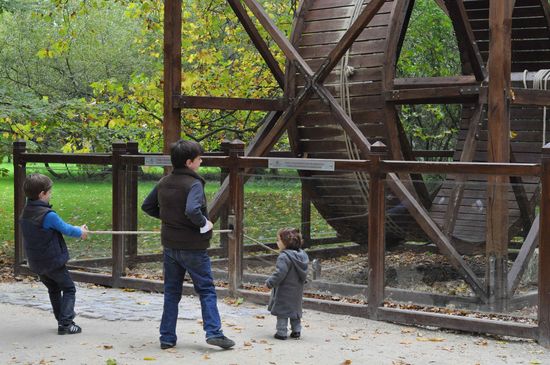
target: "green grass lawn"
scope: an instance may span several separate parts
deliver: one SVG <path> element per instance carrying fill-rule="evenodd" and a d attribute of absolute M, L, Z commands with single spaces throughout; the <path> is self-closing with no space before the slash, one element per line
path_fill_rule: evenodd
<path fill-rule="evenodd" d="M 284 226 L 300 226 L 301 218 L 300 213 L 301 197 L 299 180 L 294 176 L 282 175 L 284 176 L 257 177 L 245 186 L 245 234 L 263 242 L 274 242 L 277 229 Z M 51 178 L 54 182 L 51 203 L 58 214 L 67 222 L 74 225 L 87 224 L 90 230 L 111 230 L 111 215 L 112 209 L 110 180 L 90 179 L 80 175 L 72 178 L 60 179 Z M 12 165 L 4 163 L 0 165 L 10 169 L 10 176 L 0 177 L 0 250 L 9 255 L 13 255 L 13 223 L 13 184 Z M 84 241 L 67 237 L 67 242 L 73 258 L 109 257 L 111 253 L 111 235 L 94 235 Z M 139 235 L 138 240 L 139 253 L 153 253 L 160 252 L 159 235 Z M 138 230 L 158 230 L 160 226 L 159 221 L 146 215 L 139 210 L 138 215 Z M 314 210 L 312 217 L 312 231 L 324 236 L 333 232 Z M 142 201 L 155 184 L 155 180 L 140 181 L 138 187 L 138 204 Z M 207 181 L 206 190 L 209 200 L 219 187 L 217 180 Z M 45 172 L 43 166 L 37 165 L 27 167 L 27 172 Z M 55 171 L 62 172 L 65 166 L 53 166 Z M 220 241 L 215 237 L 212 242 L 215 246 Z M 245 239 L 245 244 L 253 242 Z M 212 170 L 205 170 L 210 174 Z"/>

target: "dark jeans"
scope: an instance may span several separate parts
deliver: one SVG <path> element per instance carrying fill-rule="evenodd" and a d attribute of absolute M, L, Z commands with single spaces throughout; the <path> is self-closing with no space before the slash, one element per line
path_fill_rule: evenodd
<path fill-rule="evenodd" d="M 181 250 L 164 248 L 164 305 L 160 328 L 160 342 L 165 343 L 175 344 L 177 340 L 176 329 L 178 314 L 178 308 L 182 293 L 182 286 L 186 272 L 188 272 L 193 282 L 194 288 L 200 299 L 203 323 L 203 328 L 206 333 L 206 338 L 219 337 L 223 336 L 221 329 L 221 322 L 217 306 L 217 298 L 211 272 L 211 265 L 209 256 L 205 250 Z"/>
<path fill-rule="evenodd" d="M 72 323 L 75 316 L 74 308 L 75 304 L 75 297 L 76 289 L 73 281 L 65 265 L 60 268 L 39 276 L 40 279 L 48 289 L 49 296 L 55 317 L 60 325 L 66 326 Z"/>

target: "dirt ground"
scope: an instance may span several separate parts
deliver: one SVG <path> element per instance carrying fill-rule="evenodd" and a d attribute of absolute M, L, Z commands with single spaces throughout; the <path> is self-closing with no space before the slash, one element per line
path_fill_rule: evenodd
<path fill-rule="evenodd" d="M 332 364 L 336 365 L 375 364 L 399 365 L 412 364 L 469 364 L 473 365 L 518 364 L 550 364 L 550 352 L 533 341 L 459 333 L 439 330 L 401 326 L 342 315 L 335 315 L 309 310 L 304 311 L 302 339 L 281 341 L 273 338 L 275 319 L 264 308 L 244 302 L 238 313 L 227 313 L 226 306 L 220 305 L 225 334 L 237 342 L 234 349 L 225 351 L 206 345 L 199 318 L 180 319 L 178 323 L 178 344 L 176 348 L 164 351 L 159 348 L 158 339 L 159 320 L 149 317 L 136 320 L 108 320 L 97 318 L 88 309 L 88 315 L 76 317 L 83 330 L 82 335 L 60 336 L 56 334 L 55 321 L 45 305 L 41 309 L 28 306 L 45 298 L 45 290 L 35 283 L 24 283 L 29 287 L 22 291 L 18 282 L 18 289 L 29 299 L 18 305 L 0 303 L 0 364 L 100 364 L 105 365 L 138 364 L 188 364 L 243 365 Z M 130 300 L 142 301 L 145 295 L 159 312 L 162 299 L 161 294 L 122 291 L 118 289 L 98 288 L 80 288 L 77 294 L 77 307 L 92 306 L 102 309 L 113 302 L 100 303 L 106 295 L 113 296 L 123 295 Z M 181 311 L 199 312 L 199 301 L 191 296 L 190 303 L 182 306 Z M 3 283 L 1 290 L 10 291 L 10 284 Z M 12 292 L 10 297 L 18 296 Z"/>

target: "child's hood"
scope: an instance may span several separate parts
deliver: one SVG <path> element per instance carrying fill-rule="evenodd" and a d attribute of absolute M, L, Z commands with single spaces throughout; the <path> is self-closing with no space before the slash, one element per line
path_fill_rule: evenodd
<path fill-rule="evenodd" d="M 287 256 L 291 261 L 296 269 L 301 280 L 305 280 L 307 276 L 307 272 L 309 260 L 309 258 L 306 252 L 302 250 L 292 250 L 288 249 L 284 251 Z"/>

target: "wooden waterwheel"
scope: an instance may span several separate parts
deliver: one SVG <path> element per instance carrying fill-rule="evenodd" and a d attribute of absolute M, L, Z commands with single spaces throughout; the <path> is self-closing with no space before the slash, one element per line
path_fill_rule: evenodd
<path fill-rule="evenodd" d="M 287 130 L 294 155 L 303 158 L 338 159 L 370 159 L 374 142 L 382 141 L 388 147 L 385 159 L 412 160 L 416 157 L 399 119 L 398 107 L 404 104 L 459 104 L 462 108 L 461 129 L 453 160 L 464 162 L 479 161 L 494 163 L 539 162 L 542 143 L 548 141 L 543 107 L 550 106 L 550 90 L 532 90 L 536 85 L 546 85 L 550 67 L 550 9 L 548 0 L 435 0 L 452 20 L 462 63 L 462 74 L 451 77 L 396 79 L 396 65 L 415 0 L 302 0 L 297 11 L 290 40 L 278 28 L 257 0 L 227 0 L 284 92 L 286 98 L 277 100 L 181 96 L 181 31 L 177 25 L 181 22 L 181 0 L 169 0 L 165 6 L 165 72 L 164 135 L 165 151 L 181 135 L 180 108 L 211 108 L 235 110 L 271 110 L 256 137 L 248 143 L 245 156 L 265 156 Z M 502 308 L 507 297 L 513 294 L 538 241 L 539 220 L 535 213 L 538 199 L 538 178 L 521 178 L 499 175 L 482 178 L 478 176 L 448 176 L 435 197 L 430 195 L 420 176 L 388 173 L 386 195 L 386 238 L 390 243 L 420 237 L 436 244 L 483 302 L 491 302 Z M 361 174 L 310 171 L 301 173 L 305 191 L 319 212 L 341 237 L 360 243 L 367 243 L 368 194 L 367 177 Z M 489 269 L 483 284 L 460 254 L 484 249 Z M 250 13 L 254 16 L 287 58 L 286 71 L 281 69 Z M 227 178 L 209 206 L 210 217 L 216 220 L 229 196 Z M 509 240 L 517 234 L 526 238 L 508 276 Z M 478 164 L 474 169 L 481 176 L 488 171 Z"/>
<path fill-rule="evenodd" d="M 395 79 L 395 65 L 414 1 L 385 1 L 355 41 L 344 58 L 327 77 L 324 84 L 369 142 L 382 141 L 389 147 L 389 157 L 393 159 L 413 159 L 414 154 L 403 131 L 396 112 L 397 104 L 418 103 L 462 103 L 462 120 L 460 133 L 454 156 L 455 161 L 490 161 L 487 155 L 486 66 L 489 52 L 489 0 L 469 0 L 440 3 L 453 21 L 461 55 L 464 74 L 453 78 Z M 433 219 L 463 252 L 476 251 L 485 240 L 487 180 L 473 178 L 463 181 L 449 176 L 435 198 L 429 198 L 426 190 L 420 183 L 415 186 L 416 196 Z M 318 210 L 340 235 L 358 242 L 365 242 L 367 235 L 366 219 L 368 194 L 366 175 L 311 173 L 304 181 Z M 304 2 L 293 31 L 293 44 L 313 71 L 317 71 L 368 2 L 357 0 L 313 0 Z M 533 87 L 533 72 L 550 67 L 550 35 L 547 0 L 517 0 L 513 10 L 512 33 L 512 85 L 523 88 L 524 78 L 527 87 Z M 361 159 L 361 154 L 337 119 L 330 104 L 318 97 L 313 97 L 296 117 L 290 134 L 293 148 L 298 155 L 312 158 L 347 159 Z M 539 162 L 543 139 L 542 109 L 534 107 L 510 108 L 511 162 Z M 533 223 L 538 181 L 534 179 L 512 180 L 508 193 L 510 235 L 526 235 Z M 387 203 L 391 210 L 386 218 L 388 243 L 422 236 L 421 230 L 406 210 L 400 208 L 390 192 Z M 287 77 L 286 87 L 292 97 L 307 82 L 299 77 Z"/>

